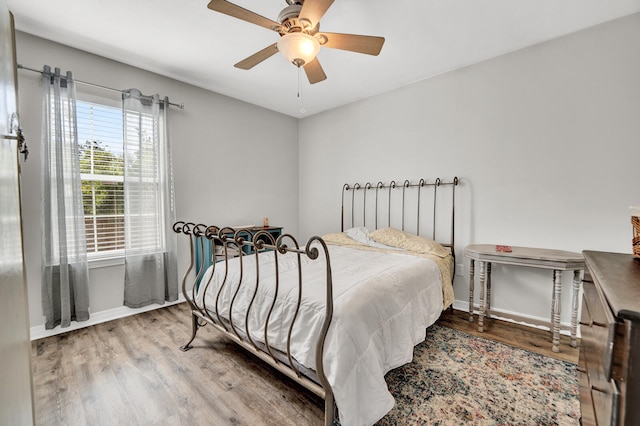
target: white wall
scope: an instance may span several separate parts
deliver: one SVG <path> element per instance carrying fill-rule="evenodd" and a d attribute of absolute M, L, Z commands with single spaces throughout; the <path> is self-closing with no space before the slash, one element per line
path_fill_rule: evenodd
<path fill-rule="evenodd" d="M 634 15 L 409 85 L 375 97 L 303 119 L 299 124 L 300 178 L 300 227 L 303 235 L 322 234 L 340 228 L 340 191 L 344 183 L 460 176 L 461 182 L 457 195 L 456 252 L 461 263 L 463 246 L 473 243 L 504 244 L 581 251 L 586 249 L 630 253 L 632 232 L 627 206 L 640 203 L 640 14 Z M 549 319 L 551 291 L 551 272 L 501 267 L 494 267 L 493 307 L 541 319 Z M 456 305 L 465 307 L 468 300 L 468 263 L 465 259 L 465 277 L 455 278 Z M 569 322 L 571 274 L 564 274 L 562 322 Z"/>
<path fill-rule="evenodd" d="M 26 34 L 17 33 L 17 63 L 39 70 L 45 64 L 72 71 L 76 79 L 120 89 L 136 87 L 146 94 L 158 93 L 176 103 L 184 102 L 185 110 L 171 108 L 169 125 L 172 144 L 177 218 L 217 225 L 236 225 L 262 222 L 263 216 L 269 216 L 271 225 L 279 225 L 295 235 L 298 231 L 298 172 L 297 119 L 267 110 L 167 78 Z M 25 248 L 31 328 L 43 325 L 40 290 L 40 149 L 41 97 L 40 74 L 19 70 L 19 91 L 22 125 L 27 138 L 31 154 L 23 170 L 23 200 Z M 108 312 L 122 308 L 123 290 L 123 265 L 90 269 L 90 298 L 92 314 Z M 77 85 L 78 95 L 97 94 L 118 101 L 118 94 Z M 179 237 L 179 270 L 183 271 L 188 263 L 188 244 Z"/>

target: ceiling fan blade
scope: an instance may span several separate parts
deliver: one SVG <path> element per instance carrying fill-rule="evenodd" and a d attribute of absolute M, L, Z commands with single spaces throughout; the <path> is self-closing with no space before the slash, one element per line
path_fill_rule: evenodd
<path fill-rule="evenodd" d="M 319 82 L 325 80 L 327 77 L 316 56 L 311 62 L 304 65 L 304 69 L 310 84 L 314 84 Z"/>
<path fill-rule="evenodd" d="M 385 41 L 384 37 L 334 33 L 329 33 L 323 32 L 318 34 L 321 38 L 323 36 L 328 40 L 321 46 L 325 47 L 356 52 L 376 56 L 379 54 Z"/>
<path fill-rule="evenodd" d="M 248 57 L 234 65 L 237 68 L 248 70 L 274 55 L 274 54 L 278 52 L 277 43 L 271 45 Z"/>
<path fill-rule="evenodd" d="M 211 0 L 207 7 L 212 10 L 237 18 L 271 30 L 275 30 L 281 27 L 281 24 L 264 17 L 253 12 L 236 5 L 225 0 Z"/>
<path fill-rule="evenodd" d="M 312 28 L 315 27 L 331 5 L 333 4 L 334 0 L 305 0 L 299 15 L 299 20 L 307 20 L 312 23 Z"/>

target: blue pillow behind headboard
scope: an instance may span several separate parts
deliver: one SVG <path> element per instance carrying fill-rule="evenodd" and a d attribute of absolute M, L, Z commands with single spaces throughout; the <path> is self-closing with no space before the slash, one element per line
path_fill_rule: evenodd
<path fill-rule="evenodd" d="M 194 239 L 195 267 L 195 271 L 197 279 L 195 286 L 197 290 L 204 275 L 204 273 L 212 264 L 212 249 L 213 241 L 203 236 L 199 236 Z"/>

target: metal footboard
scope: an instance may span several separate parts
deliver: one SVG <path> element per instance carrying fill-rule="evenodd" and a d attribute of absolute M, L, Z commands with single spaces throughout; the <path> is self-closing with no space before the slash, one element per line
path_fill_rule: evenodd
<path fill-rule="evenodd" d="M 189 350 L 199 328 L 209 324 L 225 334 L 234 342 L 325 400 L 325 426 L 332 425 L 338 416 L 331 388 L 325 375 L 322 359 L 326 337 L 333 315 L 333 290 L 330 260 L 327 246 L 321 237 L 313 236 L 302 248 L 291 234 L 284 234 L 276 238 L 266 231 L 250 232 L 244 230 L 178 221 L 173 226 L 174 232 L 188 236 L 190 249 L 190 263 L 182 278 L 181 290 L 191 309 L 192 319 L 192 334 L 189 342 L 180 348 L 184 351 Z M 310 366 L 311 374 L 306 368 L 304 372 L 291 354 L 291 338 L 303 297 L 304 279 L 301 260 L 305 257 L 315 261 L 323 255 L 326 263 L 326 300 L 325 317 L 317 340 L 315 366 Z M 286 351 L 279 351 L 270 345 L 268 335 L 270 318 L 275 307 L 280 286 L 279 257 L 292 252 L 297 258 L 297 305 L 288 325 Z M 253 341 L 249 319 L 260 287 L 261 253 L 272 250 L 275 260 L 275 282 L 274 295 L 263 327 L 264 332 L 260 341 Z M 224 276 L 217 290 L 211 285 L 213 272 L 208 280 L 203 280 L 206 267 L 201 267 L 191 282 L 190 275 L 196 264 L 196 244 L 201 244 L 199 265 L 211 263 L 213 270 L 224 264 Z M 230 261 L 239 263 L 239 281 L 227 307 L 221 296 L 226 286 L 235 285 L 227 281 Z M 251 299 L 245 311 L 234 303 L 241 287 L 255 285 Z M 250 284 L 244 273 L 245 262 L 255 262 L 255 280 Z M 215 292 L 215 306 L 207 306 L 204 295 L 200 303 L 197 296 L 197 292 Z M 213 259 L 204 259 L 203 244 L 212 244 Z M 244 328 L 234 324 L 233 315 L 237 312 L 244 316 Z M 228 318 L 220 314 L 225 311 L 229 312 Z M 215 247 L 221 249 L 217 257 Z"/>

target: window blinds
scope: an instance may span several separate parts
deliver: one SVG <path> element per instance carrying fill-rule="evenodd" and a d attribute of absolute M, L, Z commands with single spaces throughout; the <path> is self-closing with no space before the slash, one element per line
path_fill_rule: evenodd
<path fill-rule="evenodd" d="M 124 249 L 124 208 L 123 169 L 124 165 L 123 154 L 123 126 L 122 109 L 78 100 L 77 109 L 78 142 L 80 150 L 80 165 L 87 246 L 88 255 L 99 253 L 106 254 L 111 251 Z"/>

